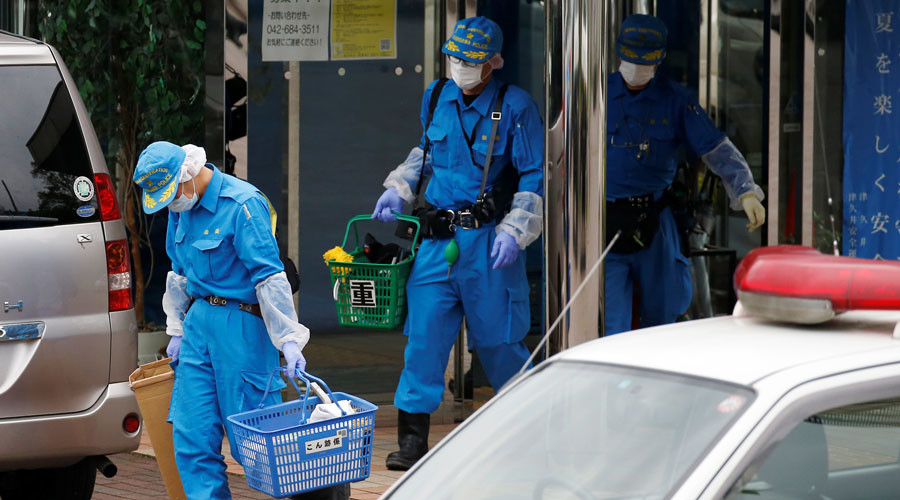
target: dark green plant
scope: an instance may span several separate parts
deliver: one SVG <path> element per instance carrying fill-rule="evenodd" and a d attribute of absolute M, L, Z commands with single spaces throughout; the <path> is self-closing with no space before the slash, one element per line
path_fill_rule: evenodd
<path fill-rule="evenodd" d="M 204 40 L 205 28 L 202 2 L 178 0 L 137 0 L 133 2 L 119 2 L 111 0 L 43 0 L 41 5 L 39 30 L 43 39 L 59 51 L 79 89 L 99 138 L 116 185 L 129 235 L 135 279 L 135 309 L 139 324 L 143 325 L 144 288 L 150 272 L 144 273 L 140 249 L 149 246 L 149 221 L 140 208 L 140 193 L 131 181 L 138 154 L 154 140 L 165 140 L 178 144 L 203 143 Z"/>

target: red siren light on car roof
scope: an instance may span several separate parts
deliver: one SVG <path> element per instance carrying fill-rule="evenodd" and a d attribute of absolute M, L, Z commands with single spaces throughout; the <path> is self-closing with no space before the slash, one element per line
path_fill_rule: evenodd
<path fill-rule="evenodd" d="M 744 258 L 735 272 L 734 285 L 740 304 L 747 313 L 785 322 L 811 324 L 824 322 L 845 311 L 858 310 L 900 310 L 900 262 L 874 260 L 826 255 L 808 247 L 785 245 L 755 249 Z"/>

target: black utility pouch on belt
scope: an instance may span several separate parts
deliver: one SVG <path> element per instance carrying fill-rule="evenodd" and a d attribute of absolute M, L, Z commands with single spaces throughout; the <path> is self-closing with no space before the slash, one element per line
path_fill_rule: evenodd
<path fill-rule="evenodd" d="M 611 251 L 615 253 L 630 254 L 649 247 L 658 229 L 660 214 L 665 205 L 666 195 L 659 200 L 654 200 L 652 194 L 619 199 L 606 203 L 606 238 L 609 242 L 618 230 L 622 232 L 621 236 Z"/>
<path fill-rule="evenodd" d="M 517 170 L 510 164 L 501 172 L 493 184 L 492 190 L 486 193 L 473 205 L 472 210 L 475 217 L 482 223 L 488 223 L 494 221 L 498 221 L 509 212 L 515 193 L 518 191 L 519 177 Z"/>
<path fill-rule="evenodd" d="M 450 228 L 453 223 L 453 213 L 438 209 L 432 206 L 428 207 L 424 207 L 414 212 L 413 215 L 419 217 L 421 226 L 420 233 L 420 238 L 441 239 L 453 238 L 453 230 Z"/>

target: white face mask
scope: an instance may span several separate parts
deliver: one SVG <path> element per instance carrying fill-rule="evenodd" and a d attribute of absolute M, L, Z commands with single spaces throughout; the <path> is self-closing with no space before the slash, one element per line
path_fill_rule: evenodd
<path fill-rule="evenodd" d="M 620 64 L 619 70 L 625 82 L 634 87 L 640 87 L 648 83 L 654 77 L 656 69 L 656 65 L 640 65 L 626 61 L 622 61 Z"/>
<path fill-rule="evenodd" d="M 175 212 L 183 212 L 189 210 L 194 207 L 198 200 L 195 184 L 193 179 L 191 179 L 193 190 L 193 194 L 191 198 L 185 197 L 182 191 L 182 195 L 173 200 L 168 206 L 168 210 Z"/>
<path fill-rule="evenodd" d="M 450 69 L 451 77 L 459 88 L 465 90 L 469 90 L 481 84 L 483 80 L 481 76 L 482 70 L 484 63 L 480 64 L 474 67 L 468 67 L 460 63 L 455 63 L 451 62 Z"/>

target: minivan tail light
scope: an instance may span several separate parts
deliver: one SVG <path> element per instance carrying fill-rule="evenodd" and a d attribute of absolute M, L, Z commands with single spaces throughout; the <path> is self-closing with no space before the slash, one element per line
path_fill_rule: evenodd
<path fill-rule="evenodd" d="M 95 181 L 97 185 L 97 194 L 100 206 L 101 217 L 102 221 L 108 221 L 120 219 L 121 215 L 111 179 L 108 174 L 95 174 Z"/>
<path fill-rule="evenodd" d="M 900 263 L 894 262 L 825 255 L 811 248 L 792 246 L 774 246 L 751 251 L 742 261 L 735 272 L 734 286 L 743 307 L 747 312 L 777 320 L 795 323 L 816 323 L 825 321 L 845 311 L 858 310 L 900 310 Z"/>
<path fill-rule="evenodd" d="M 106 251 L 108 274 L 109 298 L 109 312 L 124 310 L 133 308 L 133 301 L 131 288 L 132 280 L 130 261 L 130 257 L 126 240 L 118 240 L 106 242 Z"/>

